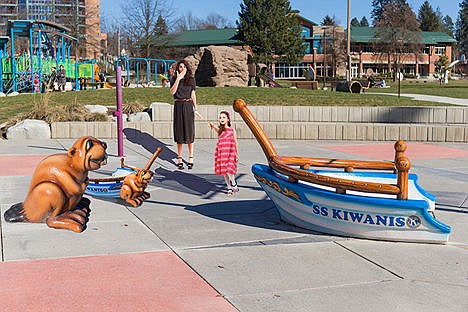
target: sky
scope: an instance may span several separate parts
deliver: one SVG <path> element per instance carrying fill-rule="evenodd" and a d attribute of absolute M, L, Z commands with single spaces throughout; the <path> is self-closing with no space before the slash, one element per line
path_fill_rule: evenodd
<path fill-rule="evenodd" d="M 190 12 L 194 16 L 202 19 L 213 12 L 226 18 L 235 28 L 235 22 L 238 18 L 238 14 L 242 0 L 172 0 L 172 6 L 176 16 L 182 16 Z M 346 26 L 347 20 L 347 0 L 290 0 L 292 9 L 299 10 L 301 16 L 314 22 L 320 24 L 324 17 L 327 15 L 335 17 L 339 25 Z M 438 7 L 443 16 L 450 15 L 454 23 L 458 17 L 459 5 L 463 0 L 428 0 L 435 11 Z M 356 17 L 360 20 L 364 15 L 371 25 L 370 11 L 372 10 L 372 0 L 351 0 L 351 18 Z M 121 16 L 121 4 L 130 0 L 101 0 L 101 15 L 109 18 Z M 416 14 L 425 0 L 406 0 Z M 171 2 L 171 0 L 157 0 L 164 2 Z"/>

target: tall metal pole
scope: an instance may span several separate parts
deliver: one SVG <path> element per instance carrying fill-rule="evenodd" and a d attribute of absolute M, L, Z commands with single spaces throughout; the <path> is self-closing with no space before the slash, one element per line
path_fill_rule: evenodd
<path fill-rule="evenodd" d="M 347 55 L 346 59 L 347 63 L 347 81 L 350 81 L 351 79 L 351 64 L 350 45 L 351 45 L 350 38 L 351 38 L 350 33 L 350 16 L 351 0 L 348 0 L 347 3 Z"/>
<path fill-rule="evenodd" d="M 121 43 L 120 42 L 120 26 L 118 26 L 117 33 L 117 55 L 119 59 L 121 55 L 119 54 L 121 54 L 120 50 L 121 52 L 120 47 Z"/>
<path fill-rule="evenodd" d="M 123 144 L 123 119 L 122 98 L 122 83 L 121 68 L 120 66 L 116 66 L 116 99 L 117 109 L 114 113 L 114 116 L 118 117 L 117 118 L 117 125 L 118 147 L 118 157 L 123 157 L 124 155 Z"/>

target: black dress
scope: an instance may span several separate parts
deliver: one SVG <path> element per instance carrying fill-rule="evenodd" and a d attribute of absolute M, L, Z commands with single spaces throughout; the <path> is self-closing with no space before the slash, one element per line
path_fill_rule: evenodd
<path fill-rule="evenodd" d="M 180 81 L 176 92 L 174 95 L 175 102 L 174 104 L 173 123 L 174 141 L 178 144 L 190 144 L 194 142 L 195 135 L 194 112 L 194 107 L 191 98 L 191 94 L 195 89 L 195 81 L 192 77 L 186 85 L 183 80 Z M 175 76 L 171 80 L 170 86 L 172 87 L 175 82 Z"/>

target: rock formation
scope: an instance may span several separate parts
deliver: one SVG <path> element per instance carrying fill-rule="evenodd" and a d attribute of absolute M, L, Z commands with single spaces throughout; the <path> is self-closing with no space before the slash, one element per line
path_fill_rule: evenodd
<path fill-rule="evenodd" d="M 247 62 L 247 52 L 225 46 L 209 46 L 200 48 L 194 55 L 186 58 L 194 71 L 197 86 L 213 86 L 217 87 L 234 86 L 247 86 L 249 76 Z"/>

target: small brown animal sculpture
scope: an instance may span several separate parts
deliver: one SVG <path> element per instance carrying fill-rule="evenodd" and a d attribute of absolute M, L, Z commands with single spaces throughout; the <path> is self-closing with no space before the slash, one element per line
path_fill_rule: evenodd
<path fill-rule="evenodd" d="M 140 169 L 136 172 L 130 174 L 125 177 L 122 187 L 120 191 L 120 197 L 126 200 L 126 202 L 136 207 L 142 204 L 144 200 L 148 199 L 151 195 L 147 192 L 145 190 L 153 175 L 152 171 L 145 169 Z"/>
<path fill-rule="evenodd" d="M 89 180 L 87 172 L 98 169 L 107 162 L 106 144 L 93 137 L 87 136 L 78 139 L 67 153 L 55 154 L 47 157 L 39 163 L 32 177 L 28 193 L 24 202 L 13 205 L 4 214 L 5 220 L 9 222 L 45 222 L 51 228 L 71 230 L 78 233 L 84 230 L 88 218 L 90 201 L 86 198 L 82 198 Z"/>

